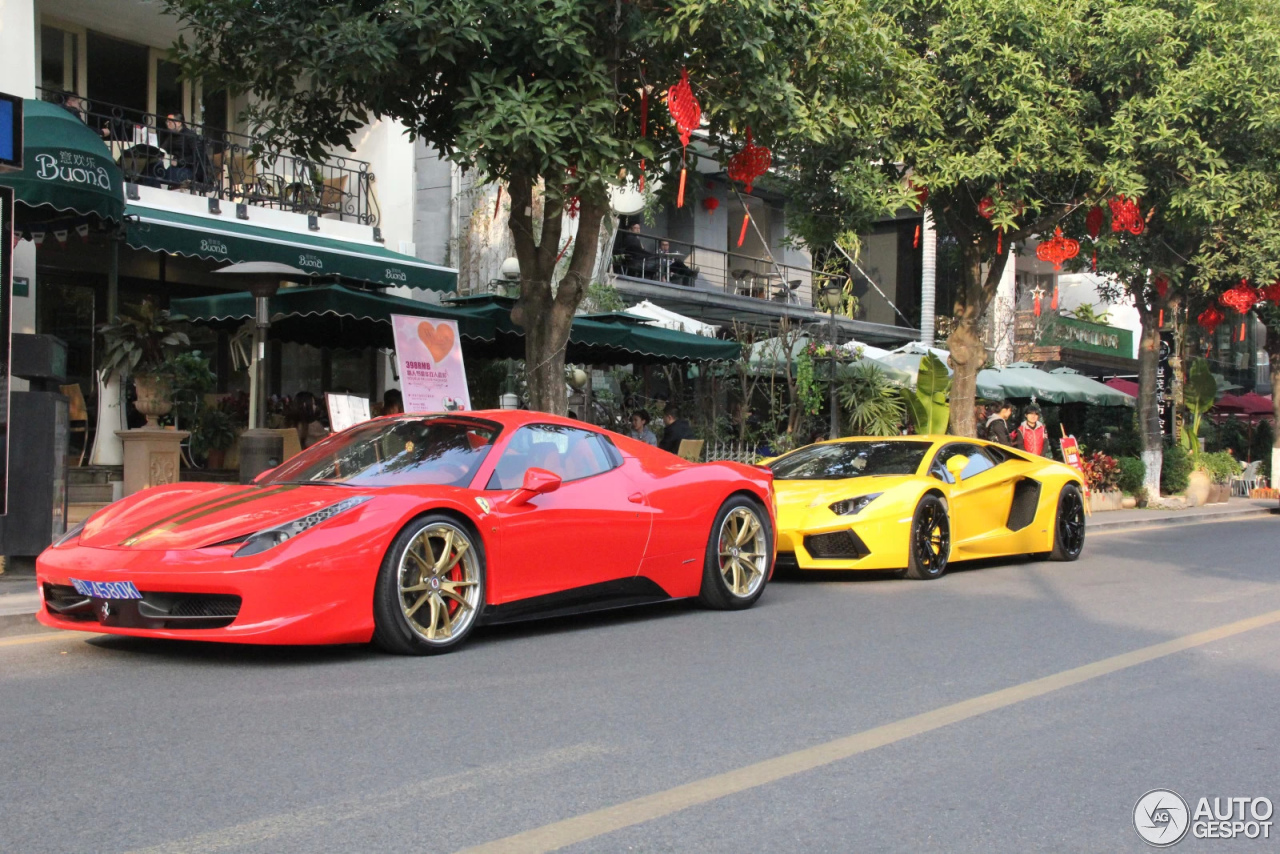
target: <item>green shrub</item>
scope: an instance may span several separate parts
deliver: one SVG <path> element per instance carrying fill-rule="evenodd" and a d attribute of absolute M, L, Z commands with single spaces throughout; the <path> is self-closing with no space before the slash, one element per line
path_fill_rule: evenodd
<path fill-rule="evenodd" d="M 1204 469 L 1210 476 L 1213 482 L 1219 484 L 1226 484 L 1230 482 L 1231 478 L 1239 475 L 1241 470 L 1239 462 L 1230 454 L 1224 451 L 1202 454 L 1198 462 L 1198 467 Z"/>
<path fill-rule="evenodd" d="M 1117 460 L 1119 468 L 1118 487 L 1122 492 L 1131 495 L 1136 495 L 1144 488 L 1145 466 L 1141 459 L 1136 457 L 1122 457 Z"/>
<path fill-rule="evenodd" d="M 1192 459 L 1188 451 L 1180 445 L 1176 444 L 1164 447 L 1160 487 L 1163 494 L 1176 494 L 1185 491 L 1188 485 L 1193 464 Z"/>

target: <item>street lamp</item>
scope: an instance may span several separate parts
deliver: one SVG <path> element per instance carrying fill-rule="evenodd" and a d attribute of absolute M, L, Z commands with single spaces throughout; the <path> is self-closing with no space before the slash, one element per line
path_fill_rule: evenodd
<path fill-rule="evenodd" d="M 844 304 L 843 288 L 835 284 L 827 284 L 820 291 L 822 303 L 830 313 L 830 333 L 829 356 L 830 365 L 829 382 L 830 438 L 836 440 L 840 436 L 836 388 L 836 376 L 837 312 Z"/>

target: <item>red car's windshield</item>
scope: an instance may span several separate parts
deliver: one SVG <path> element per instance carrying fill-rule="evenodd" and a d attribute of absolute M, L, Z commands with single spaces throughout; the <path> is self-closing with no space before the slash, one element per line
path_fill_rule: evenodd
<path fill-rule="evenodd" d="M 368 422 L 333 436 L 301 453 L 270 472 L 260 483 L 268 485 L 286 483 L 336 483 L 365 486 L 389 486 L 410 484 L 468 486 L 501 430 L 500 424 L 484 420 L 454 416 L 409 416 Z"/>

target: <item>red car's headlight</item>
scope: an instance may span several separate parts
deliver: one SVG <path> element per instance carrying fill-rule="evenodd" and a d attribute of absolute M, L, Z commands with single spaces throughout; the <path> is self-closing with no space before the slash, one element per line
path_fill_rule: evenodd
<path fill-rule="evenodd" d="M 360 496 L 343 500 L 315 511 L 301 518 L 250 535 L 233 556 L 238 557 L 252 556 L 268 550 L 337 515 L 360 505 L 369 500 L 372 496 Z"/>

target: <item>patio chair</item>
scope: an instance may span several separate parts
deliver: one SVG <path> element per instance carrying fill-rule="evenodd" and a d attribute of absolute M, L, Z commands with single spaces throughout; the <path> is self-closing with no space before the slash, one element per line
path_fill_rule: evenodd
<path fill-rule="evenodd" d="M 228 180 L 229 196 L 232 201 L 266 206 L 280 205 L 283 195 L 283 180 L 280 176 L 269 173 L 259 173 L 258 164 L 251 151 L 233 148 L 225 152 L 223 160 L 228 170 Z"/>
<path fill-rule="evenodd" d="M 69 433 L 81 433 L 83 438 L 81 451 L 76 466 L 82 468 L 87 451 L 89 434 L 87 405 L 79 383 L 59 386 L 61 393 L 69 399 Z"/>
<path fill-rule="evenodd" d="M 1231 478 L 1231 492 L 1232 496 L 1248 497 L 1251 491 L 1258 487 L 1260 461 L 1254 461 L 1246 465 L 1239 476 Z"/>
<path fill-rule="evenodd" d="M 346 211 L 345 204 L 349 196 L 346 189 L 348 180 L 347 174 L 335 177 L 325 178 L 317 188 L 318 196 L 315 201 L 315 211 L 318 215 L 337 214 L 340 219 Z"/>
<path fill-rule="evenodd" d="M 803 283 L 800 279 L 788 281 L 775 287 L 773 295 L 774 301 L 783 302 L 789 304 L 799 304 L 799 299 L 796 292 Z"/>

